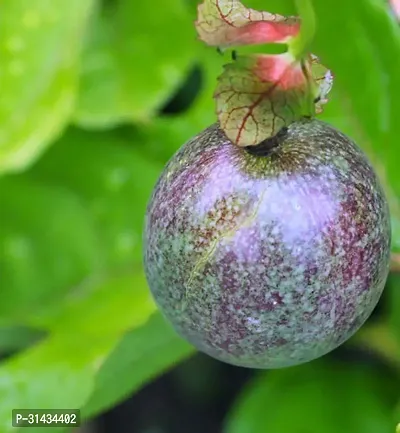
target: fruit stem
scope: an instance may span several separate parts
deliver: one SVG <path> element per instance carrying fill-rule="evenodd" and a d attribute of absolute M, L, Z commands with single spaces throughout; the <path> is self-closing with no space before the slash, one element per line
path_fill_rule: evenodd
<path fill-rule="evenodd" d="M 301 60 L 308 53 L 310 45 L 314 37 L 316 28 L 316 20 L 314 10 L 312 5 L 311 0 L 295 0 L 298 12 L 301 18 L 301 26 L 299 34 L 289 43 L 289 51 L 293 56 L 297 60 Z"/>
<path fill-rule="evenodd" d="M 258 144 L 253 146 L 248 146 L 244 149 L 250 154 L 254 156 L 265 157 L 271 154 L 273 149 L 279 146 L 282 140 L 286 137 L 288 129 L 287 127 L 283 127 L 275 136 L 268 138 L 264 140 Z"/>

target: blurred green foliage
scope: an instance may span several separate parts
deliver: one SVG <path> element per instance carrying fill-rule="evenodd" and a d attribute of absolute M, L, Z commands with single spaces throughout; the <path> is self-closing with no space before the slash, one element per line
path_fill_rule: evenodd
<path fill-rule="evenodd" d="M 11 432 L 10 417 L 11 408 L 82 408 L 86 418 L 114 405 L 148 381 L 191 354 L 194 349 L 178 337 L 158 313 L 147 289 L 141 263 L 141 236 L 146 203 L 164 163 L 186 140 L 216 120 L 212 95 L 224 58 L 197 41 L 193 24 L 196 14 L 196 0 L 154 0 L 150 3 L 131 0 L 3 0 L 0 19 L 0 354 L 9 355 L 0 365 L 0 433 Z M 388 283 L 386 298 L 389 309 L 378 323 L 368 323 L 351 343 L 371 349 L 393 366 L 393 376 L 384 376 L 379 367 L 354 366 L 323 359 L 304 366 L 260 375 L 244 392 L 226 421 L 226 433 L 292 432 L 301 433 L 339 432 L 364 433 L 389 433 L 395 429 L 399 395 L 396 391 L 400 373 L 400 280 L 394 273 Z M 393 225 L 393 253 L 400 252 L 400 176 L 398 171 L 400 126 L 400 30 L 384 0 L 362 0 L 345 3 L 331 0 L 313 0 L 319 26 L 313 50 L 335 73 L 334 91 L 322 117 L 355 139 L 368 154 L 384 184 L 390 200 Z M 283 14 L 296 14 L 292 0 L 252 0 L 245 5 Z M 190 103 L 183 112 L 170 107 Z"/>
<path fill-rule="evenodd" d="M 94 6 L 94 0 L 77 0 L 52 2 L 44 0 L 14 0 L 3 2 L 0 18 L 0 86 L 2 94 L 0 104 L 0 171 L 5 171 L 22 169 L 40 154 L 43 149 L 58 135 L 68 122 L 74 109 L 80 72 L 81 44 L 91 10 Z"/>
<path fill-rule="evenodd" d="M 282 432 L 315 432 L 334 433 L 338 432 L 373 433 L 393 431 L 393 424 L 390 408 L 391 397 L 386 395 L 389 377 L 382 379 L 372 367 L 364 365 L 357 365 L 337 362 L 333 364 L 323 359 L 287 370 L 279 370 L 265 376 L 261 375 L 257 381 L 249 386 L 243 393 L 227 422 L 225 433 Z"/>

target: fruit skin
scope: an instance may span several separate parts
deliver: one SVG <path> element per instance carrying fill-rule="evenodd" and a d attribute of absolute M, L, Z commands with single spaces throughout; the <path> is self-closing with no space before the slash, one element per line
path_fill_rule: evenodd
<path fill-rule="evenodd" d="M 349 338 L 368 318 L 380 298 L 389 270 L 391 231 L 388 204 L 374 171 L 362 151 L 347 137 L 329 125 L 317 120 L 303 120 L 291 125 L 279 145 L 267 157 L 254 156 L 231 143 L 217 125 L 213 125 L 185 144 L 168 163 L 155 188 L 148 207 L 144 237 L 144 263 L 149 285 L 157 304 L 178 333 L 202 351 L 220 360 L 236 365 L 255 368 L 279 368 L 303 363 L 328 353 Z"/>

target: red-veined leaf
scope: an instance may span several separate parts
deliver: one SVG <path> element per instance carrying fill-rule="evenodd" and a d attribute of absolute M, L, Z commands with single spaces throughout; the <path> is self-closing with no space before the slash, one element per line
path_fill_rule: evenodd
<path fill-rule="evenodd" d="M 219 122 L 227 137 L 238 146 L 254 146 L 266 139 L 273 137 L 284 127 L 304 116 L 312 116 L 322 111 L 322 105 L 327 102 L 327 95 L 331 88 L 333 79 L 330 71 L 320 64 L 316 56 L 310 55 L 300 61 L 289 52 L 272 55 L 261 54 L 251 55 L 239 55 L 238 60 L 225 66 L 224 71 L 220 77 L 215 94 Z M 300 20 L 296 17 L 286 17 L 265 12 L 259 12 L 245 7 L 237 0 L 204 0 L 198 9 L 198 18 L 196 26 L 200 38 L 209 45 L 225 48 L 237 46 L 288 42 L 300 32 Z"/>
<path fill-rule="evenodd" d="M 284 127 L 304 116 L 312 116 L 314 112 L 314 101 L 319 94 L 323 95 L 319 104 L 326 99 L 326 84 L 323 78 L 315 82 L 311 76 L 311 61 L 298 62 L 288 53 L 277 55 L 268 55 L 248 57 L 239 57 L 236 62 L 226 65 L 223 73 L 220 77 L 215 96 L 217 104 L 217 112 L 221 127 L 231 141 L 240 146 L 246 146 L 257 145 L 262 141 L 275 135 Z"/>
<path fill-rule="evenodd" d="M 298 34 L 300 26 L 299 18 L 295 17 L 286 17 L 279 15 L 266 12 L 261 12 L 247 8 L 237 0 L 205 0 L 198 8 L 198 19 L 196 22 L 196 26 L 200 39 L 207 43 L 208 45 L 224 47 L 266 43 L 283 43 L 288 41 L 292 37 Z"/>

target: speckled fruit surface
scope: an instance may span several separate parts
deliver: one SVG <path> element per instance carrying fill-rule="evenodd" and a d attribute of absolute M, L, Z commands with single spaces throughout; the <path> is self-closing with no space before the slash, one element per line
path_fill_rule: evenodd
<path fill-rule="evenodd" d="M 157 304 L 178 333 L 202 351 L 220 360 L 237 365 L 256 368 L 279 368 L 305 362 L 326 354 L 348 339 L 368 318 L 380 298 L 389 270 L 390 244 L 390 222 L 387 202 L 377 178 L 366 157 L 350 139 L 329 125 L 317 120 L 304 120 L 291 125 L 279 144 L 269 156 L 254 156 L 231 143 L 217 125 L 213 125 L 185 144 L 168 163 L 155 188 L 148 207 L 144 238 L 144 262 L 149 285 Z"/>

